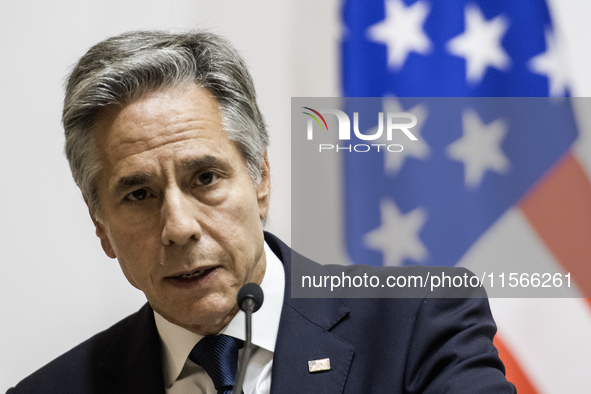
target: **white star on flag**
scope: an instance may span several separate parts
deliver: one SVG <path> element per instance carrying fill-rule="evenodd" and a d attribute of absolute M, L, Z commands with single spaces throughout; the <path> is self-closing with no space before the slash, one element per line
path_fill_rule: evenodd
<path fill-rule="evenodd" d="M 501 44 L 501 42 L 509 24 L 507 20 L 504 16 L 500 15 L 489 21 L 486 20 L 479 8 L 473 5 L 468 5 L 465 10 L 465 32 L 450 40 L 447 44 L 447 49 L 449 53 L 466 59 L 466 78 L 469 83 L 476 84 L 481 81 L 488 67 L 492 67 L 502 70 L 506 70 L 510 67 L 511 61 Z"/>
<path fill-rule="evenodd" d="M 568 85 L 568 77 L 567 68 L 564 61 L 565 57 L 561 50 L 562 47 L 550 29 L 545 29 L 545 37 L 547 50 L 543 53 L 532 58 L 528 63 L 529 69 L 535 73 L 547 76 L 549 80 L 549 96 L 565 96 Z"/>
<path fill-rule="evenodd" d="M 498 119 L 486 125 L 481 120 L 473 110 L 467 110 L 462 114 L 463 126 L 463 136 L 448 146 L 446 151 L 448 156 L 453 159 L 464 163 L 465 175 L 465 185 L 469 188 L 474 188 L 480 185 L 485 174 L 489 169 L 501 174 L 505 173 L 510 169 L 510 162 L 501 149 L 501 144 L 508 130 L 506 122 L 502 119 Z"/>
<path fill-rule="evenodd" d="M 386 132 L 383 132 L 381 137 L 376 140 L 376 143 L 388 144 L 395 143 L 399 143 L 403 146 L 403 150 L 399 152 L 384 152 L 384 170 L 387 175 L 397 175 L 408 157 L 413 157 L 419 159 L 424 159 L 428 157 L 430 152 L 429 147 L 424 138 L 421 137 L 421 130 L 427 115 L 427 109 L 425 105 L 419 104 L 408 110 L 404 110 L 397 99 L 393 97 L 384 97 L 382 100 L 382 108 L 383 113 L 397 113 L 408 112 L 417 116 L 417 124 L 411 130 L 412 134 L 417 137 L 417 141 L 412 141 L 401 133 L 393 135 L 392 141 L 386 140 Z M 377 131 L 377 127 L 375 127 L 365 134 L 375 134 Z"/>
<path fill-rule="evenodd" d="M 431 8 L 423 1 L 419 1 L 410 6 L 406 7 L 401 0 L 386 0 L 385 7 L 386 16 L 384 20 L 369 27 L 367 31 L 367 36 L 369 40 L 376 42 L 385 44 L 387 48 L 388 64 L 389 68 L 398 70 L 402 68 L 410 52 L 415 52 L 421 54 L 428 54 L 431 49 L 431 42 L 423 30 L 423 25 Z"/>
<path fill-rule="evenodd" d="M 381 222 L 381 226 L 364 235 L 364 243 L 367 248 L 381 251 L 383 254 L 384 265 L 391 266 L 399 266 L 405 258 L 409 258 L 418 262 L 424 261 L 428 256 L 428 252 L 425 246 L 419 237 L 419 233 L 427 219 L 427 215 L 422 208 L 417 208 L 405 215 L 402 214 L 394 202 L 390 199 L 384 199 L 380 202 Z"/>

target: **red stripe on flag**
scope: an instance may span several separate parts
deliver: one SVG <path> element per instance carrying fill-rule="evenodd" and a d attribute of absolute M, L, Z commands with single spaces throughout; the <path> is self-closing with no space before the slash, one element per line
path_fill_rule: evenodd
<path fill-rule="evenodd" d="M 519 394 L 537 394 L 538 392 L 530 380 L 521 368 L 518 362 L 514 358 L 508 348 L 504 344 L 497 334 L 494 338 L 493 343 L 498 350 L 500 359 L 502 360 L 505 366 L 507 380 L 514 384 Z"/>
<path fill-rule="evenodd" d="M 570 152 L 559 162 L 555 166 L 539 184 L 521 201 L 520 206 L 526 218 L 563 267 L 565 272 L 570 272 L 572 280 L 587 298 L 591 296 L 591 185 L 585 172 L 577 160 Z"/>

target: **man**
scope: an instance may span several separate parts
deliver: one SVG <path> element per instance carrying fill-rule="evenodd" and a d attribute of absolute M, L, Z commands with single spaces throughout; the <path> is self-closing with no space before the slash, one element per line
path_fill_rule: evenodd
<path fill-rule="evenodd" d="M 275 236 L 262 232 L 270 201 L 270 174 L 266 151 L 268 137 L 249 72 L 233 48 L 219 37 L 206 33 L 169 34 L 160 32 L 134 32 L 115 37 L 97 44 L 81 59 L 68 80 L 63 115 L 67 155 L 75 181 L 81 189 L 103 249 L 110 258 L 117 258 L 128 281 L 145 293 L 148 303 L 139 311 L 73 349 L 20 382 L 10 393 L 206 393 L 225 392 L 203 359 L 215 352 L 196 350 L 213 338 L 243 338 L 243 317 L 236 304 L 237 291 L 249 281 L 262 285 L 266 301 L 256 316 L 253 341 L 256 346 L 247 368 L 244 393 L 412 393 L 495 393 L 514 392 L 492 343 L 495 328 L 486 299 L 433 299 L 407 298 L 387 299 L 291 298 L 292 251 Z M 337 268 L 324 267 L 293 254 L 298 269 L 322 274 L 338 272 Z"/>

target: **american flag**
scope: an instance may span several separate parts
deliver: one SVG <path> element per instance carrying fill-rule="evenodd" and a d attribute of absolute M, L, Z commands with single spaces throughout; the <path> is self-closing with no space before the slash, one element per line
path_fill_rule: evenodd
<path fill-rule="evenodd" d="M 342 79 L 344 97 L 382 97 L 382 112 L 412 112 L 420 120 L 415 130 L 420 136 L 418 142 L 405 144 L 400 154 L 380 153 L 375 160 L 356 154 L 344 155 L 346 245 L 352 262 L 379 265 L 429 264 L 498 267 L 499 272 L 518 262 L 526 261 L 533 270 L 571 273 L 574 283 L 563 299 L 490 299 L 499 332 L 495 341 L 507 369 L 507 375 L 521 393 L 568 393 L 591 392 L 591 305 L 585 297 L 591 297 L 591 186 L 572 148 L 578 137 L 570 105 L 568 79 L 560 44 L 544 0 L 439 0 L 346 0 L 343 7 Z M 564 97 L 555 101 L 538 98 L 547 96 Z"/>

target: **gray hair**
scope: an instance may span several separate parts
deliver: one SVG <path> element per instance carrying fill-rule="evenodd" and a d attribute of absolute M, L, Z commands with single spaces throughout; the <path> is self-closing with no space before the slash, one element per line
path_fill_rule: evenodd
<path fill-rule="evenodd" d="M 65 152 L 75 181 L 85 197 L 91 213 L 96 219 L 100 218 L 97 185 L 97 178 L 101 165 L 92 129 L 108 107 L 119 107 L 138 99 L 148 92 L 189 83 L 194 83 L 209 90 L 218 101 L 224 127 L 230 140 L 235 142 L 245 161 L 253 182 L 258 183 L 261 179 L 261 165 L 269 140 L 265 122 L 257 104 L 255 88 L 245 63 L 237 52 L 225 39 L 209 32 L 193 32 L 174 34 L 158 31 L 140 31 L 126 33 L 103 41 L 95 45 L 80 59 L 67 80 L 62 119 L 65 132 Z"/>

